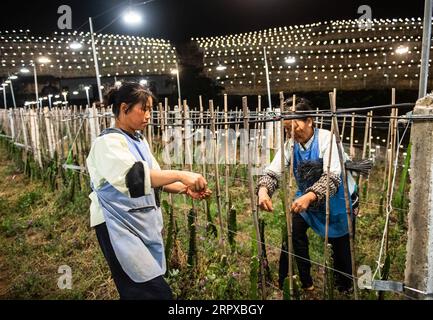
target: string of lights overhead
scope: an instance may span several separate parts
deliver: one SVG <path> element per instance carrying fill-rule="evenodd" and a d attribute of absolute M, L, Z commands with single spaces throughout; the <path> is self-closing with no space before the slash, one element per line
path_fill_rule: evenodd
<path fill-rule="evenodd" d="M 55 32 L 53 36 L 44 37 L 31 35 L 30 30 L 13 30 L 0 32 L 0 48 L 1 52 L 0 71 L 0 76 L 4 77 L 21 71 L 23 74 L 32 72 L 29 66 L 37 62 L 38 75 L 48 75 L 56 77 L 89 77 L 94 76 L 90 32 Z M 96 49 L 98 53 L 98 60 L 101 70 L 101 75 L 106 77 L 128 75 L 152 75 L 169 74 L 176 66 L 176 54 L 175 49 L 167 40 L 133 36 L 104 34 L 95 34 Z"/>
<path fill-rule="evenodd" d="M 273 92 L 281 91 L 288 86 L 298 91 L 311 90 L 322 90 L 335 87 L 342 89 L 359 89 L 395 86 L 397 81 L 400 88 L 411 88 L 417 85 L 419 75 L 422 32 L 422 18 L 399 19 L 374 19 L 369 22 L 368 28 L 363 27 L 358 20 L 328 21 L 304 25 L 288 26 L 240 34 L 212 37 L 191 38 L 203 52 L 205 71 L 208 76 L 216 80 L 225 87 L 227 93 L 235 94 L 242 93 L 259 93 L 266 90 L 266 76 L 263 49 L 265 47 L 269 68 L 269 78 Z"/>

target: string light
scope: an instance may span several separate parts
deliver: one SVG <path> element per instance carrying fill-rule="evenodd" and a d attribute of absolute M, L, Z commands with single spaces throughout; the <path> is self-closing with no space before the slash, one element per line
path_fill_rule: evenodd
<path fill-rule="evenodd" d="M 220 65 L 219 61 L 223 60 L 227 69 L 227 78 L 242 74 L 243 69 L 259 70 L 264 68 L 262 50 L 266 47 L 269 65 L 269 77 L 272 85 L 283 90 L 286 87 L 278 87 L 291 80 L 299 82 L 301 88 L 308 90 L 313 86 L 320 87 L 320 83 L 329 83 L 329 86 L 338 86 L 331 81 L 339 81 L 340 86 L 347 84 L 351 86 L 358 82 L 363 86 L 377 86 L 378 82 L 384 85 L 393 85 L 398 78 L 417 79 L 419 70 L 414 66 L 419 63 L 420 55 L 419 49 L 422 36 L 422 22 L 419 17 L 409 19 L 371 19 L 371 29 L 364 30 L 358 28 L 358 20 L 325 21 L 308 25 L 297 25 L 224 36 L 192 38 L 203 51 L 205 70 L 208 76 L 218 80 L 220 76 L 218 68 L 210 68 L 206 66 Z M 256 74 L 249 73 L 241 79 L 243 83 L 252 90 L 256 90 L 256 84 L 266 85 L 266 80 L 263 71 Z M 285 81 L 281 79 L 281 69 L 285 71 Z M 303 77 L 298 76 L 298 70 L 302 70 Z M 401 54 L 411 58 L 401 59 Z M 236 87 L 227 87 L 236 91 Z M 380 72 L 386 68 L 387 73 Z M 382 32 L 378 35 L 377 30 Z"/>
<path fill-rule="evenodd" d="M 78 50 L 83 48 L 83 45 L 81 43 L 77 42 L 73 42 L 68 46 L 73 50 Z"/>
<path fill-rule="evenodd" d="M 0 33 L 0 48 L 2 52 L 2 58 L 0 64 L 0 76 L 20 71 L 37 62 L 40 66 L 37 71 L 39 75 L 49 75 L 57 77 L 88 77 L 94 75 L 94 70 L 89 66 L 93 60 L 90 44 L 90 32 L 56 32 L 53 36 L 39 37 L 26 33 L 12 33 L 4 31 Z M 175 67 L 177 56 L 174 48 L 167 40 L 150 38 L 119 35 L 110 35 L 97 33 L 95 36 L 99 55 L 99 60 L 105 64 L 100 70 L 103 77 L 118 73 L 124 74 L 126 70 L 128 74 L 134 74 L 141 69 L 139 73 L 145 75 L 160 74 L 167 74 L 171 68 Z M 116 66 L 113 61 L 119 62 Z M 21 73 L 31 73 L 25 71 Z"/>
<path fill-rule="evenodd" d="M 289 81 L 305 82 L 308 77 L 308 84 L 315 86 L 328 79 L 331 86 L 333 81 L 347 81 L 339 84 L 361 82 L 374 85 L 378 81 L 389 81 L 390 85 L 398 79 L 418 79 L 422 28 L 422 18 L 411 18 L 398 20 L 380 19 L 372 19 L 372 28 L 368 30 L 360 30 L 356 19 L 327 21 L 303 25 L 296 25 L 224 36 L 192 38 L 203 52 L 205 71 L 210 78 L 221 77 L 221 71 L 225 71 L 223 77 L 230 79 L 236 74 L 245 76 L 237 78 L 236 85 L 241 80 L 245 87 L 266 84 L 265 76 L 263 72 L 264 61 L 262 55 L 263 46 L 267 48 L 270 65 L 270 80 L 273 85 L 282 85 Z M 57 32 L 52 36 L 42 37 L 19 31 L 11 32 L 0 32 L 0 47 L 2 54 L 0 65 L 0 74 L 6 75 L 18 72 L 31 73 L 26 67 L 38 61 L 38 74 L 63 77 L 74 76 L 93 76 L 94 70 L 88 66 L 94 61 L 89 48 L 91 34 L 84 32 Z M 121 35 L 98 34 L 96 36 L 102 76 L 138 74 L 142 75 L 167 74 L 176 67 L 175 62 L 177 58 L 174 47 L 167 40 Z M 74 49 L 74 42 L 81 44 L 81 48 Z M 288 57 L 295 58 L 291 64 L 286 61 Z M 303 76 L 299 77 L 297 70 L 301 70 Z M 44 56 L 47 60 L 39 61 Z"/>

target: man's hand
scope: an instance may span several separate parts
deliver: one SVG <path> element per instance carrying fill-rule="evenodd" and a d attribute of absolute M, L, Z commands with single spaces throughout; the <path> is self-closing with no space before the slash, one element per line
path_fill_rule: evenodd
<path fill-rule="evenodd" d="M 291 210 L 294 213 L 299 213 L 303 212 L 307 210 L 311 203 L 317 200 L 317 197 L 314 192 L 308 192 L 308 193 L 298 198 L 292 203 Z"/>
<path fill-rule="evenodd" d="M 266 188 L 263 187 L 259 189 L 258 196 L 259 207 L 263 210 L 270 212 L 274 211 L 273 210 L 272 201 L 268 194 L 268 192 Z"/>
<path fill-rule="evenodd" d="M 208 198 L 212 195 L 212 191 L 209 189 L 204 190 L 206 191 L 199 192 L 195 192 L 193 191 L 189 188 L 187 188 L 186 193 L 189 196 L 193 199 L 196 200 L 202 200 Z"/>

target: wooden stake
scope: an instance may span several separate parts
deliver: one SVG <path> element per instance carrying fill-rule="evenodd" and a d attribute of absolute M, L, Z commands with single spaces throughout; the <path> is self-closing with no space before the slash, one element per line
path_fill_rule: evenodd
<path fill-rule="evenodd" d="M 204 126 L 201 126 L 201 149 L 202 169 L 203 177 L 206 178 L 206 149 L 204 133 Z M 199 98 L 200 118 L 200 123 L 203 124 L 204 122 L 204 115 L 203 106 L 202 97 L 200 94 Z M 208 207 L 206 206 L 205 206 L 206 208 Z"/>
<path fill-rule="evenodd" d="M 348 186 L 347 176 L 344 163 L 344 154 L 340 139 L 337 120 L 336 117 L 333 117 L 334 127 L 336 139 L 337 148 L 339 156 L 341 170 L 343 183 L 346 208 L 347 217 L 350 240 L 351 261 L 352 265 L 352 274 L 354 295 L 354 299 L 357 300 L 358 298 L 357 283 L 356 278 L 355 253 L 352 221 L 350 205 L 350 199 L 349 195 Z M 331 101 L 333 102 L 331 106 L 331 109 L 335 114 L 336 110 L 335 97 L 332 97 Z M 334 89 L 333 95 L 336 96 L 336 89 Z"/>
<path fill-rule="evenodd" d="M 373 118 L 373 111 L 370 111 L 370 116 L 369 120 L 370 122 L 369 127 L 369 131 L 368 148 L 369 151 L 368 158 L 371 158 L 372 154 L 371 155 L 372 145 L 372 136 Z"/>
<path fill-rule="evenodd" d="M 64 122 L 62 121 L 63 117 L 62 119 L 61 107 L 55 107 L 54 109 L 55 119 L 56 117 L 55 124 L 55 129 L 54 133 L 55 139 L 55 146 L 57 153 L 57 155 L 59 159 L 63 159 L 63 155 L 61 151 L 62 147 L 63 139 L 63 126 Z"/>
<path fill-rule="evenodd" d="M 225 129 L 225 197 L 226 201 L 225 205 L 226 209 L 227 221 L 229 221 L 229 210 L 230 212 L 229 203 L 230 203 L 229 198 L 230 198 L 229 191 L 230 182 L 229 179 L 230 174 L 229 157 L 229 132 L 228 128 L 229 128 L 227 123 L 228 121 L 228 109 L 227 94 L 224 94 L 224 120 L 226 123 L 224 127 Z"/>
<path fill-rule="evenodd" d="M 106 129 L 107 127 L 107 120 L 106 109 L 105 107 L 101 107 L 101 112 L 102 116 L 101 121 L 102 119 L 102 125 L 101 127 L 102 131 Z"/>
<path fill-rule="evenodd" d="M 346 116 L 344 116 L 343 119 L 342 130 L 341 135 L 341 139 L 344 143 L 344 136 L 346 124 Z"/>
<path fill-rule="evenodd" d="M 50 157 L 45 154 L 49 153 L 49 147 L 46 134 L 43 133 L 46 128 L 43 116 L 43 110 L 41 107 L 36 113 L 36 122 L 38 126 L 38 136 L 40 143 L 39 145 L 41 154 L 42 166 L 43 166 L 45 160 L 49 158 Z"/>
<path fill-rule="evenodd" d="M 372 136 L 373 118 L 373 111 L 370 111 L 369 125 L 369 129 L 368 148 L 368 158 L 371 159 L 372 157 Z M 370 178 L 368 178 L 367 181 L 366 192 L 365 197 L 365 201 L 368 202 L 369 190 L 370 182 Z"/>
<path fill-rule="evenodd" d="M 51 160 L 54 156 L 54 152 L 53 141 L 51 134 L 51 121 L 49 113 L 49 109 L 48 107 L 44 107 L 43 112 L 45 122 L 47 138 L 49 151 L 50 158 Z"/>
<path fill-rule="evenodd" d="M 385 148 L 385 164 L 382 188 L 382 194 L 381 198 L 383 199 L 383 194 L 385 191 L 386 183 L 388 174 L 388 170 L 392 170 L 389 167 L 389 159 L 390 157 L 389 152 L 389 148 L 391 141 L 391 132 L 393 127 L 392 118 L 391 118 L 389 123 L 387 137 Z M 391 111 L 390 116 L 392 117 L 394 113 L 392 108 Z"/>
<path fill-rule="evenodd" d="M 191 173 L 193 170 L 193 161 L 191 149 L 192 142 L 191 139 L 193 139 L 191 129 L 189 125 L 192 121 L 190 117 L 189 109 L 187 104 L 187 100 L 183 100 L 184 120 L 184 124 L 185 146 L 185 163 Z M 189 215 L 194 214 L 188 218 L 188 229 L 194 228 L 197 223 L 197 213 L 195 209 L 195 203 L 193 199 L 191 199 L 191 205 L 192 209 L 189 213 Z M 190 232 L 190 245 L 191 247 L 191 242 L 196 243 L 196 232 Z M 198 253 L 196 249 L 194 256 L 190 258 L 195 260 L 195 266 L 198 267 Z"/>
<path fill-rule="evenodd" d="M 189 109 L 187 104 L 187 100 L 184 100 L 183 103 L 184 124 L 184 128 L 185 152 L 185 165 L 186 165 L 192 169 L 193 158 L 192 155 L 192 132 L 191 127 L 192 121 L 190 117 Z M 191 163 L 191 167 L 189 166 Z"/>
<path fill-rule="evenodd" d="M 262 130 L 263 124 L 261 123 L 256 123 L 255 128 L 257 128 L 255 140 L 255 146 L 258 146 L 253 150 L 257 150 L 256 166 L 260 166 L 262 157 L 262 151 L 263 153 L 262 146 L 263 148 L 262 139 Z M 259 94 L 258 99 L 257 113 L 256 111 L 257 116 L 256 118 L 257 120 L 261 120 L 261 116 L 260 115 L 262 110 L 261 105 L 261 97 Z"/>
<path fill-rule="evenodd" d="M 355 118 L 354 116 L 355 114 L 356 113 L 352 113 L 351 121 L 351 125 L 350 142 L 350 158 L 353 159 L 355 158 L 354 138 Z"/>
<path fill-rule="evenodd" d="M 237 152 L 239 149 L 241 153 L 242 152 L 240 144 L 238 149 L 238 137 L 240 137 L 240 131 L 239 133 L 240 124 L 235 124 L 235 128 L 236 140 L 234 151 L 234 160 L 233 162 L 236 166 L 237 162 Z M 240 115 L 240 109 L 239 111 L 237 106 L 235 109 L 235 122 L 239 122 L 237 121 L 241 118 Z"/>
<path fill-rule="evenodd" d="M 242 100 L 244 124 L 244 130 L 246 130 L 248 139 L 247 138 L 248 162 L 248 180 L 251 203 L 252 216 L 256 234 L 258 255 L 259 257 L 260 268 L 261 278 L 261 287 L 262 299 L 265 300 L 266 298 L 266 294 L 265 287 L 266 289 L 265 274 L 265 270 L 263 260 L 262 244 L 258 219 L 257 200 L 255 196 L 254 189 L 254 183 L 252 171 L 252 166 L 250 154 L 249 123 L 249 114 L 247 102 L 247 97 L 243 97 Z"/>
<path fill-rule="evenodd" d="M 392 210 L 392 205 L 391 206 L 392 199 L 391 195 L 393 186 L 392 182 L 393 178 L 393 167 L 395 159 L 396 153 L 396 139 L 397 121 L 396 116 L 397 118 L 397 108 L 393 108 L 391 111 L 390 127 L 391 127 L 390 139 L 390 143 L 391 143 L 389 156 L 388 167 L 389 167 L 388 171 L 387 184 L 386 203 L 387 215 L 389 210 L 391 210 L 389 213 L 391 216 Z M 385 239 L 384 256 L 386 257 L 388 250 L 388 232 L 389 220 L 387 220 L 385 227 Z M 392 88 L 392 100 L 391 104 L 395 106 L 395 88 Z"/>
<path fill-rule="evenodd" d="M 28 142 L 27 127 L 25 124 L 24 116 L 25 112 L 23 108 L 21 108 L 19 109 L 21 125 L 22 127 L 23 137 L 25 148 L 25 154 L 27 155 L 29 145 Z"/>
<path fill-rule="evenodd" d="M 220 179 L 219 175 L 218 154 L 218 148 L 216 131 L 215 122 L 215 116 L 214 109 L 213 100 L 209 100 L 209 108 L 210 112 L 211 126 L 213 146 L 214 160 L 214 164 L 216 183 L 216 190 L 217 206 L 218 214 L 220 229 L 220 243 L 223 249 L 225 253 L 225 240 L 223 224 L 222 216 L 221 199 Z"/>
<path fill-rule="evenodd" d="M 37 115 L 33 109 L 31 107 L 29 117 L 30 115 L 31 136 L 32 145 L 34 157 L 35 159 L 38 163 L 40 167 L 41 169 L 42 167 L 42 163 L 40 146 L 39 131 L 39 127 L 37 119 Z"/>
<path fill-rule="evenodd" d="M 320 125 L 320 129 L 323 129 L 323 120 L 324 120 L 323 116 L 321 116 Z"/>
<path fill-rule="evenodd" d="M 367 117 L 365 120 L 365 127 L 363 145 L 362 154 L 361 158 L 364 160 L 366 157 L 367 148 L 369 131 L 370 117 L 369 119 L 370 112 L 369 112 Z M 359 193 L 359 197 L 361 197 L 363 192 L 363 184 L 364 180 L 362 175 L 360 175 L 358 179 L 358 185 Z M 358 212 L 358 216 L 360 213 L 360 209 Z"/>
<path fill-rule="evenodd" d="M 168 102 L 168 98 L 165 98 L 164 107 L 164 121 L 162 125 L 163 136 L 165 136 L 165 139 L 163 139 L 163 150 L 165 150 L 166 144 L 167 135 L 166 131 L 168 124 L 168 119 L 169 109 Z M 166 165 L 168 170 L 171 170 L 171 161 L 170 152 L 168 151 L 167 155 L 168 159 L 166 160 L 168 160 Z M 173 205 L 174 205 L 173 201 L 173 197 L 171 193 L 170 192 L 168 196 L 169 198 L 169 202 L 170 206 L 174 209 Z M 172 215 L 173 219 L 172 223 L 175 227 L 175 217 L 176 216 Z"/>
<path fill-rule="evenodd" d="M 149 124 L 147 126 L 147 132 L 149 148 L 150 148 L 151 152 L 153 152 L 153 124 L 152 124 L 154 119 L 153 116 L 152 112 L 149 114 L 151 115 L 149 120 Z"/>
<path fill-rule="evenodd" d="M 200 126 L 200 151 L 202 163 L 202 175 L 206 180 L 206 148 L 205 141 L 206 141 L 204 136 L 205 132 L 204 130 L 204 126 Z M 199 99 L 200 124 L 204 124 L 203 109 L 203 104 L 202 97 L 200 94 Z M 202 201 L 204 213 L 206 218 L 208 215 L 208 208 L 207 201 Z"/>
<path fill-rule="evenodd" d="M 287 176 L 286 164 L 287 160 L 285 156 L 285 140 L 284 119 L 281 119 L 280 124 L 280 140 L 281 162 L 282 181 L 281 185 L 283 206 L 285 213 L 288 240 L 287 244 L 288 248 L 288 268 L 289 290 L 290 298 L 293 298 L 294 287 L 293 284 L 293 260 L 292 256 L 293 254 L 292 231 L 292 217 L 291 208 L 292 200 L 287 190 L 288 186 L 291 187 L 292 182 L 293 162 L 292 160 L 294 156 L 294 125 L 291 126 L 291 135 L 289 143 L 290 151 L 290 158 L 288 174 L 289 178 Z M 281 115 L 284 115 L 284 94 L 280 91 L 280 105 Z M 293 101 L 292 108 L 292 112 L 296 112 L 296 97 L 294 94 L 291 101 Z"/>
<path fill-rule="evenodd" d="M 323 293 L 325 299 L 326 297 L 327 287 L 328 271 L 327 267 L 328 259 L 328 247 L 329 229 L 330 207 L 330 169 L 332 157 L 332 153 L 334 136 L 334 123 L 331 118 L 331 128 L 329 150 L 329 156 L 327 165 L 326 178 L 326 218 L 325 231 L 324 254 L 324 264 L 325 266 L 323 280 Z M 330 105 L 335 104 L 335 97 L 331 92 L 329 95 L 330 101 Z M 335 117 L 335 115 L 332 116 Z"/>
<path fill-rule="evenodd" d="M 93 143 L 97 136 L 96 130 L 97 124 L 96 120 L 97 114 L 97 112 L 95 106 L 93 106 L 88 109 L 89 115 L 89 125 L 90 129 L 91 143 Z"/>

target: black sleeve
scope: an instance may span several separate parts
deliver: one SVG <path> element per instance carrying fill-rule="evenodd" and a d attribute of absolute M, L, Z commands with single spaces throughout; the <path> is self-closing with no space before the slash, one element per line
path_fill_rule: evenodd
<path fill-rule="evenodd" d="M 126 185 L 132 198 L 137 198 L 143 196 L 144 196 L 144 167 L 142 162 L 136 162 L 131 168 L 126 175 Z"/>

